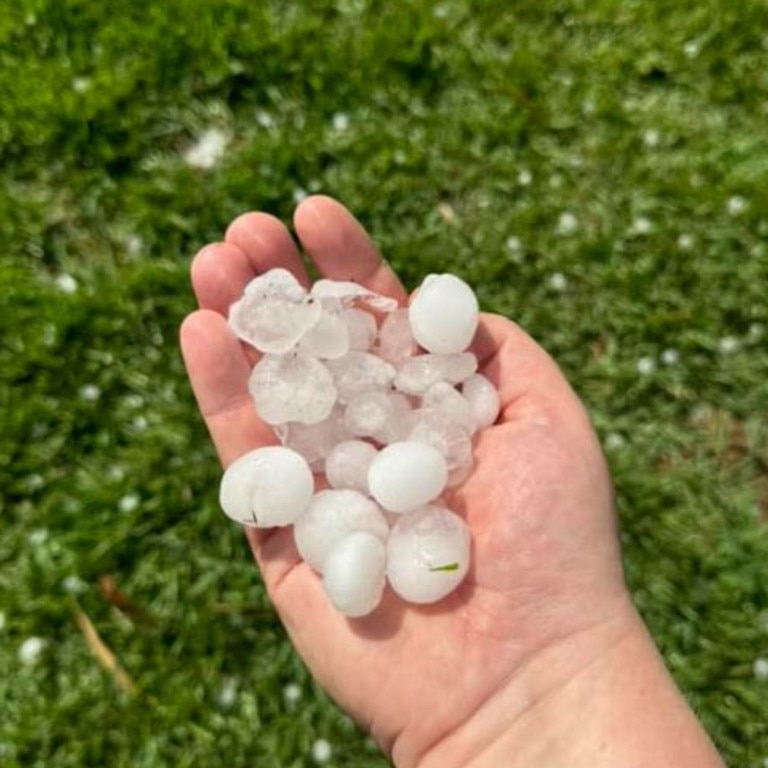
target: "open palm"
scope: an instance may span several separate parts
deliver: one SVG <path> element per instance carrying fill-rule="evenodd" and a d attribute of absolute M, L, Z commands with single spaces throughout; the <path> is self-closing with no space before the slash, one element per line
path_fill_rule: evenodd
<path fill-rule="evenodd" d="M 412 766 L 448 743 L 472 721 L 488 712 L 491 721 L 513 719 L 547 693 L 531 683 L 530 672 L 555 649 L 570 647 L 583 664 L 600 648 L 583 650 L 581 639 L 616 621 L 629 610 L 614 525 L 610 484 L 602 456 L 584 409 L 549 356 L 516 325 L 498 315 L 483 314 L 475 345 L 481 370 L 501 390 L 502 410 L 498 423 L 475 438 L 475 471 L 466 483 L 446 497 L 446 504 L 463 516 L 472 530 L 472 566 L 458 591 L 433 606 L 406 605 L 388 590 L 376 612 L 362 619 L 348 619 L 336 612 L 325 597 L 319 577 L 298 557 L 290 529 L 246 532 L 271 598 L 297 650 L 320 683 L 402 765 Z M 272 431 L 258 419 L 247 391 L 247 379 L 255 358 L 229 333 L 225 313 L 253 276 L 278 266 L 289 269 L 306 284 L 308 280 L 298 249 L 285 226 L 267 214 L 253 213 L 239 217 L 229 228 L 224 242 L 205 247 L 194 261 L 191 279 L 201 308 L 186 319 L 181 330 L 182 351 L 197 400 L 224 466 L 253 448 L 276 441 Z M 407 293 L 355 219 L 337 201 L 315 196 L 298 206 L 294 222 L 302 248 L 325 277 L 355 281 L 406 303 Z"/>

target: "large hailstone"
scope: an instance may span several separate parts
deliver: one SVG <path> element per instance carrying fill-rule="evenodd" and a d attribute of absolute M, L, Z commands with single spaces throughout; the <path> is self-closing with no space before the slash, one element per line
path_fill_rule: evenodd
<path fill-rule="evenodd" d="M 498 417 L 500 410 L 500 397 L 498 392 L 491 382 L 481 374 L 474 374 L 464 381 L 461 387 L 462 394 L 468 403 L 478 430 L 484 429 L 493 425 Z"/>
<path fill-rule="evenodd" d="M 247 526 L 264 527 L 284 526 L 295 522 L 307 509 L 311 502 L 314 485 L 312 473 L 307 463 L 298 453 L 281 446 L 268 446 L 251 451 L 230 464 L 223 476 L 220 488 L 220 505 L 228 517 Z"/>
<path fill-rule="evenodd" d="M 385 585 L 386 559 L 386 546 L 380 538 L 367 532 L 355 532 L 341 540 L 331 551 L 325 559 L 323 571 L 323 585 L 329 598 L 338 611 L 349 617 L 360 617 L 368 614 L 374 610 L 380 602 Z"/>
<path fill-rule="evenodd" d="M 470 531 L 464 520 L 446 508 L 435 506 L 427 506 L 417 511 L 401 516 L 392 529 L 387 542 L 387 576 L 391 587 L 402 599 L 415 603 L 430 603 L 438 601 L 454 590 L 464 578 L 469 567 L 470 547 Z"/>
<path fill-rule="evenodd" d="M 367 478 L 369 466 L 377 454 L 377 449 L 370 443 L 360 440 L 353 439 L 337 443 L 326 457 L 324 466 L 326 478 L 332 488 L 341 489 L 348 488 L 368 495 L 368 482 Z"/>
<path fill-rule="evenodd" d="M 340 442 L 349 438 L 350 434 L 344 424 L 343 408 L 335 405 L 329 416 L 324 420 L 311 424 L 305 424 L 297 422 L 275 425 L 274 430 L 283 445 L 296 451 L 304 457 L 314 472 L 322 472 L 324 460 Z"/>
<path fill-rule="evenodd" d="M 474 374 L 477 369 L 477 359 L 474 354 L 467 352 L 453 354 L 424 354 L 404 359 L 397 372 L 393 385 L 402 392 L 412 395 L 421 395 L 434 384 L 441 381 L 455 385 L 462 382 Z"/>
<path fill-rule="evenodd" d="M 394 442 L 381 450 L 371 463 L 368 473 L 368 485 L 371 495 L 385 509 L 392 512 L 402 513 L 410 511 L 422 506 L 437 497 L 446 486 L 448 471 L 444 457 L 437 449 L 424 443 L 407 441 Z"/>
<path fill-rule="evenodd" d="M 334 384 L 338 392 L 339 401 L 344 404 L 348 403 L 358 395 L 369 391 L 386 389 L 394 379 L 396 371 L 392 366 L 375 355 L 366 352 L 353 350 L 341 358 L 327 361 L 327 367 L 333 375 Z"/>
<path fill-rule="evenodd" d="M 473 291 L 464 281 L 454 275 L 444 274 L 440 275 L 428 275 L 423 282 L 409 308 L 409 317 L 412 333 L 417 342 L 429 352 L 445 354 L 455 354 L 467 349 L 473 338 L 479 321 L 479 309 L 477 300 Z"/>
<path fill-rule="evenodd" d="M 324 561 L 333 548 L 344 538 L 354 532 L 361 531 L 367 532 L 385 541 L 389 531 L 387 522 L 377 504 L 356 490 L 322 490 L 315 495 L 306 511 L 294 524 L 294 538 L 301 557 L 314 569 L 319 572 L 323 571 Z"/>

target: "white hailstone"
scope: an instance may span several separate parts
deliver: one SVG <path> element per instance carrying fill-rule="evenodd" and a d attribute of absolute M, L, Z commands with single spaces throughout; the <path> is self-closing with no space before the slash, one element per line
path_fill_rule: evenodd
<path fill-rule="evenodd" d="M 734 195 L 729 198 L 727 202 L 727 210 L 730 216 L 739 216 L 748 208 L 748 204 L 745 198 L 738 195 Z"/>
<path fill-rule="evenodd" d="M 92 83 L 91 79 L 87 77 L 75 77 L 72 82 L 72 89 L 78 94 L 83 94 L 90 90 Z"/>
<path fill-rule="evenodd" d="M 276 268 L 254 279 L 247 285 L 243 296 L 230 307 L 228 319 L 231 329 L 237 336 L 261 351 L 267 353 L 281 354 L 290 351 L 304 335 L 319 322 L 322 312 L 322 304 L 312 299 L 294 276 L 288 270 Z"/>
<path fill-rule="evenodd" d="M 123 496 L 118 500 L 118 508 L 120 512 L 126 514 L 132 512 L 138 508 L 140 501 L 139 495 L 135 493 L 131 493 Z"/>
<path fill-rule="evenodd" d="M 721 354 L 725 355 L 729 355 L 737 352 L 740 346 L 740 342 L 739 339 L 733 336 L 725 336 L 718 343 L 718 348 Z"/>
<path fill-rule="evenodd" d="M 217 128 L 210 128 L 202 133 L 194 144 L 188 148 L 183 157 L 186 164 L 191 167 L 203 170 L 212 169 L 224 155 L 229 141 L 228 135 L 223 131 Z"/>
<path fill-rule="evenodd" d="M 414 420 L 414 412 L 408 397 L 398 392 L 389 392 L 387 395 L 389 407 L 387 420 L 383 427 L 372 435 L 373 439 L 382 444 L 386 445 L 406 438 L 413 426 Z"/>
<path fill-rule="evenodd" d="M 522 186 L 527 186 L 531 184 L 533 179 L 533 175 L 529 169 L 523 169 L 519 171 L 517 179 L 519 184 Z"/>
<path fill-rule="evenodd" d="M 62 583 L 62 588 L 67 594 L 76 595 L 81 594 L 86 591 L 87 587 L 86 583 L 78 576 L 74 574 L 71 574 L 64 579 Z"/>
<path fill-rule="evenodd" d="M 480 430 L 492 426 L 498 417 L 500 410 L 500 400 L 499 393 L 490 381 L 483 374 L 474 374 L 464 381 L 461 387 L 462 394 L 469 404 L 475 420 L 475 429 Z"/>
<path fill-rule="evenodd" d="M 345 355 L 350 350 L 350 336 L 346 322 L 339 314 L 332 311 L 323 310 L 317 323 L 304 334 L 299 343 L 298 350 L 320 359 L 336 359 Z"/>
<path fill-rule="evenodd" d="M 375 293 L 352 281 L 335 281 L 328 279 L 320 279 L 313 284 L 310 294 L 316 299 L 323 301 L 327 299 L 339 299 L 346 305 L 353 305 L 360 304 L 365 307 L 383 312 L 390 312 L 397 308 L 397 301 L 393 298 Z"/>
<path fill-rule="evenodd" d="M 631 233 L 638 235 L 642 235 L 649 234 L 653 228 L 652 222 L 647 217 L 641 216 L 634 220 L 630 228 Z"/>
<path fill-rule="evenodd" d="M 376 322 L 373 316 L 369 313 L 363 310 L 352 307 L 342 310 L 341 317 L 346 326 L 350 341 L 349 346 L 350 349 L 360 351 L 366 351 L 370 349 L 374 342 L 377 332 Z"/>
<path fill-rule="evenodd" d="M 325 763 L 329 760 L 332 754 L 332 749 L 330 743 L 324 739 L 318 739 L 313 743 L 311 751 L 312 753 L 312 758 L 315 762 L 320 764 Z"/>
<path fill-rule="evenodd" d="M 619 433 L 615 432 L 607 433 L 604 444 L 607 451 L 612 451 L 619 450 L 626 445 L 626 439 Z"/>
<path fill-rule="evenodd" d="M 352 489 L 367 495 L 368 489 L 367 475 L 369 467 L 377 453 L 376 448 L 371 444 L 361 440 L 346 440 L 337 444 L 325 458 L 325 474 L 330 487 L 337 489 Z"/>
<path fill-rule="evenodd" d="M 395 387 L 402 392 L 413 395 L 420 395 L 431 386 L 439 381 L 445 381 L 454 385 L 459 384 L 475 373 L 477 369 L 477 360 L 474 354 L 467 352 L 456 354 L 423 354 L 406 359 L 398 369 L 394 382 Z"/>
<path fill-rule="evenodd" d="M 445 382 L 437 382 L 428 388 L 424 394 L 421 403 L 421 409 L 433 409 L 443 414 L 446 421 L 457 424 L 461 427 L 470 435 L 476 431 L 476 422 L 470 402 L 451 385 Z"/>
<path fill-rule="evenodd" d="M 398 365 L 406 358 L 414 354 L 416 345 L 411 329 L 409 318 L 409 309 L 400 308 L 387 315 L 382 324 L 378 334 L 377 352 L 381 358 L 394 365 Z"/>
<path fill-rule="evenodd" d="M 661 355 L 661 360 L 663 364 L 669 366 L 673 366 L 679 363 L 680 357 L 679 351 L 673 348 L 670 348 L 663 351 Z"/>
<path fill-rule="evenodd" d="M 477 299 L 471 288 L 462 279 L 450 274 L 428 275 L 424 280 L 409 307 L 409 319 L 413 335 L 419 345 L 429 352 L 444 354 L 455 354 L 463 351 L 469 346 L 474 336 L 479 321 L 479 309 Z"/>
<path fill-rule="evenodd" d="M 338 132 L 344 132 L 349 128 L 350 120 L 349 116 L 345 113 L 338 112 L 333 115 L 332 120 L 333 129 Z"/>
<path fill-rule="evenodd" d="M 567 278 L 561 272 L 555 272 L 548 278 L 548 284 L 551 289 L 557 292 L 562 292 L 566 290 L 568 283 Z"/>
<path fill-rule="evenodd" d="M 763 334 L 765 329 L 762 323 L 751 323 L 748 329 L 748 333 L 749 337 L 753 339 L 757 339 L 761 338 Z"/>
<path fill-rule="evenodd" d="M 299 204 L 309 196 L 307 190 L 302 187 L 296 187 L 293 191 L 292 196 L 293 202 L 297 205 Z"/>
<path fill-rule="evenodd" d="M 653 357 L 646 356 L 639 359 L 636 364 L 636 368 L 639 374 L 648 376 L 656 370 L 656 362 Z"/>
<path fill-rule="evenodd" d="M 62 292 L 70 295 L 75 293 L 78 289 L 78 284 L 74 277 L 66 273 L 61 273 L 55 280 L 56 287 Z"/>
<path fill-rule="evenodd" d="M 649 129 L 644 132 L 643 137 L 643 141 L 645 145 L 649 148 L 654 148 L 658 146 L 660 142 L 661 136 L 660 132 L 655 129 Z"/>
<path fill-rule="evenodd" d="M 346 427 L 354 435 L 366 437 L 371 437 L 385 428 L 391 408 L 388 392 L 375 391 L 364 392 L 350 400 L 346 408 L 344 418 Z"/>
<path fill-rule="evenodd" d="M 32 666 L 38 662 L 46 646 L 46 642 L 43 638 L 32 636 L 23 641 L 18 650 L 18 659 L 23 665 Z"/>
<path fill-rule="evenodd" d="M 260 418 L 272 425 L 293 421 L 311 424 L 324 420 L 329 416 L 337 398 L 337 392 L 332 375 L 323 363 L 306 354 L 296 352 L 285 355 L 265 355 L 253 369 L 248 382 L 248 388 Z"/>
<path fill-rule="evenodd" d="M 341 358 L 327 362 L 327 367 L 333 376 L 333 381 L 337 390 L 339 401 L 343 404 L 348 403 L 358 395 L 368 391 L 386 389 L 394 379 L 396 372 L 393 366 L 371 353 L 353 350 Z"/>
<path fill-rule="evenodd" d="M 288 683 L 283 690 L 283 697 L 285 701 L 289 706 L 293 706 L 298 703 L 302 696 L 302 691 L 300 686 L 295 683 Z"/>
<path fill-rule="evenodd" d="M 40 547 L 49 539 L 49 531 L 45 528 L 37 528 L 30 532 L 28 536 L 28 542 L 33 547 Z"/>
<path fill-rule="evenodd" d="M 579 223 L 577 218 L 573 213 L 565 211 L 561 214 L 558 220 L 557 227 L 557 233 L 562 236 L 568 236 L 573 234 L 579 229 Z"/>
<path fill-rule="evenodd" d="M 281 446 L 269 446 L 256 449 L 242 456 L 228 466 L 222 478 L 219 497 L 222 509 L 228 517 L 247 526 L 268 527 L 287 525 L 298 519 L 309 508 L 314 487 L 314 479 L 310 468 L 305 459 L 296 452 Z"/>
<path fill-rule="evenodd" d="M 360 531 L 370 533 L 384 541 L 388 534 L 389 528 L 380 508 L 374 501 L 357 491 L 346 489 L 323 490 L 315 495 L 306 511 L 294 524 L 294 537 L 299 554 L 315 571 L 322 572 L 325 559 L 335 546 L 343 539 L 352 533 Z"/>
<path fill-rule="evenodd" d="M 440 452 L 444 456 L 449 473 L 472 464 L 472 449 L 471 436 L 460 424 L 447 420 L 441 411 L 430 408 L 421 408 L 414 412 L 414 420 L 413 427 L 408 435 L 408 440 L 426 443 Z"/>
<path fill-rule="evenodd" d="M 92 402 L 98 400 L 101 395 L 101 389 L 97 385 L 91 384 L 86 384 L 81 387 L 79 391 L 79 396 L 84 400 Z"/>
<path fill-rule="evenodd" d="M 753 668 L 754 677 L 760 681 L 768 681 L 768 659 L 761 657 L 759 657 L 754 661 Z"/>
<path fill-rule="evenodd" d="M 402 516 L 393 527 L 387 542 L 387 576 L 391 587 L 403 599 L 416 603 L 431 603 L 441 599 L 454 590 L 464 578 L 469 567 L 470 545 L 470 532 L 465 522 L 450 510 L 437 506 L 429 506 Z"/>
<path fill-rule="evenodd" d="M 426 443 L 411 441 L 403 441 L 390 444 L 379 452 L 370 465 L 368 473 L 368 487 L 373 498 L 386 510 L 401 513 L 407 512 L 422 506 L 437 497 L 446 486 L 448 471 L 445 459 L 439 451 Z"/>
<path fill-rule="evenodd" d="M 695 243 L 695 239 L 691 234 L 687 233 L 683 233 L 678 236 L 677 241 L 677 245 L 680 250 L 686 251 L 690 251 L 693 247 Z"/>
<path fill-rule="evenodd" d="M 234 705 L 237 699 L 238 683 L 236 678 L 229 677 L 224 679 L 218 692 L 216 698 L 218 705 L 224 709 L 229 709 Z"/>
<path fill-rule="evenodd" d="M 698 56 L 700 49 L 700 42 L 693 40 L 686 42 L 683 47 L 683 51 L 687 58 L 692 59 Z"/>
<path fill-rule="evenodd" d="M 324 460 L 338 443 L 349 438 L 350 434 L 344 423 L 344 412 L 341 407 L 335 406 L 327 418 L 314 424 L 304 424 L 296 422 L 275 426 L 275 432 L 283 445 L 295 451 L 304 457 L 314 472 L 322 472 Z"/>
<path fill-rule="evenodd" d="M 515 236 L 509 236 L 507 239 L 505 244 L 508 251 L 512 253 L 518 253 L 522 248 L 522 242 L 519 237 Z"/>
<path fill-rule="evenodd" d="M 386 558 L 386 547 L 384 542 L 376 536 L 365 532 L 355 532 L 344 538 L 330 551 L 323 564 L 323 586 L 334 607 L 345 616 L 360 617 L 369 614 L 377 607 L 381 599 L 385 584 Z"/>

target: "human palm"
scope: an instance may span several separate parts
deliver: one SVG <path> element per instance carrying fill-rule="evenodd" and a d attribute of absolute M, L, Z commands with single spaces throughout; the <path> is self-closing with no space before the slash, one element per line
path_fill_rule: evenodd
<path fill-rule="evenodd" d="M 554 649 L 565 648 L 628 612 L 614 525 L 610 484 L 600 450 L 584 410 L 550 357 L 513 323 L 497 315 L 483 314 L 474 346 L 482 371 L 500 390 L 502 410 L 497 424 L 475 438 L 475 470 L 466 483 L 446 497 L 446 504 L 464 517 L 472 532 L 472 565 L 460 588 L 434 606 L 407 605 L 387 589 L 381 605 L 368 617 L 349 620 L 334 610 L 322 590 L 321 580 L 298 555 L 289 529 L 246 530 L 272 601 L 295 646 L 321 685 L 403 765 L 413 765 L 448 743 L 482 713 L 490 712 L 495 720 L 511 720 L 548 692 L 531 685 L 527 671 Z M 285 227 L 269 215 L 254 213 L 241 216 L 229 228 L 224 242 L 205 247 L 193 262 L 192 281 L 201 308 L 186 319 L 181 330 L 182 349 L 193 389 L 223 464 L 260 445 L 276 442 L 271 430 L 256 415 L 245 384 L 255 358 L 229 333 L 225 313 L 252 277 L 276 266 L 287 268 L 305 283 L 309 282 L 297 248 Z M 357 282 L 406 302 L 406 292 L 359 225 L 341 205 L 326 197 L 313 197 L 298 207 L 294 224 L 303 249 L 324 276 Z M 573 654 L 586 662 L 601 650 L 596 647 Z M 566 670 L 550 684 L 564 684 L 576 670 Z"/>

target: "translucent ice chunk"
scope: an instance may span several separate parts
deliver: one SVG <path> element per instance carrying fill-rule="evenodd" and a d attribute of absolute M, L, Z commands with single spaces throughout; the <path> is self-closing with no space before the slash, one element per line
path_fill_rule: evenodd
<path fill-rule="evenodd" d="M 375 339 L 377 332 L 377 328 L 375 318 L 369 313 L 363 310 L 355 308 L 348 308 L 342 311 L 341 316 L 347 327 L 350 340 L 350 348 L 354 350 L 363 351 L 369 350 Z"/>
<path fill-rule="evenodd" d="M 318 422 L 328 417 L 337 398 L 337 392 L 331 374 L 323 364 L 311 356 L 297 352 L 284 355 L 265 355 L 253 369 L 248 384 L 249 391 L 254 400 L 257 412 L 264 421 L 272 425 L 295 421 L 309 424 Z"/>
<path fill-rule="evenodd" d="M 444 456 L 449 472 L 470 465 L 472 461 L 472 449 L 471 438 L 467 430 L 457 423 L 447 420 L 441 411 L 433 408 L 422 408 L 414 411 L 414 424 L 408 436 L 408 440 L 423 442 L 435 448 Z"/>
<path fill-rule="evenodd" d="M 244 455 L 229 465 L 223 476 L 220 488 L 220 504 L 228 517 L 247 526 L 268 527 L 288 525 L 296 521 L 307 509 L 312 498 L 314 480 L 308 464 L 298 453 L 280 446 L 270 446 L 257 449 Z"/>
<path fill-rule="evenodd" d="M 454 275 L 444 274 L 440 275 L 428 275 L 423 282 L 409 308 L 409 317 L 412 331 L 415 339 L 426 351 L 444 354 L 453 354 L 463 351 L 470 345 L 476 330 L 479 318 L 477 300 L 473 291 L 464 281 Z"/>
<path fill-rule="evenodd" d="M 373 497 L 385 509 L 389 511 L 403 513 L 417 508 L 436 498 L 445 487 L 448 473 L 445 460 L 441 453 L 431 446 L 423 443 L 404 441 L 394 443 L 381 450 L 370 465 L 368 476 L 368 486 Z"/>
<path fill-rule="evenodd" d="M 360 394 L 349 401 L 344 416 L 346 427 L 354 434 L 360 436 L 372 437 L 377 434 L 383 432 L 394 406 L 386 392 L 381 390 L 371 390 Z"/>
<path fill-rule="evenodd" d="M 360 531 L 370 533 L 385 542 L 389 530 L 388 525 L 378 505 L 372 500 L 357 491 L 344 489 L 345 490 L 327 490 L 316 493 L 307 510 L 294 524 L 294 537 L 300 555 L 315 571 L 322 572 L 325 559 L 334 547 L 343 539 L 352 533 Z"/>
<path fill-rule="evenodd" d="M 373 611 L 380 602 L 385 584 L 386 558 L 386 546 L 380 538 L 365 532 L 356 532 L 344 538 L 331 551 L 325 560 L 323 571 L 323 585 L 329 598 L 338 611 L 349 617 L 358 617 L 366 615 Z"/>
<path fill-rule="evenodd" d="M 471 435 L 476 429 L 476 420 L 470 404 L 465 397 L 452 386 L 445 382 L 437 382 L 429 387 L 424 394 L 421 405 L 425 409 L 434 409 L 441 412 L 447 421 L 457 424 Z"/>
<path fill-rule="evenodd" d="M 376 448 L 371 444 L 361 440 L 346 440 L 337 444 L 325 458 L 325 474 L 330 487 L 338 489 L 348 488 L 368 495 L 367 475 L 369 467 L 377 453 Z"/>
<path fill-rule="evenodd" d="M 321 300 L 336 298 L 349 305 L 358 303 L 379 311 L 386 312 L 394 310 L 397 306 L 397 301 L 392 298 L 375 293 L 352 281 L 336 281 L 325 279 L 321 279 L 315 282 L 311 290 L 312 296 Z"/>
<path fill-rule="evenodd" d="M 307 331 L 317 323 L 321 314 L 321 304 L 314 300 L 288 271 L 283 269 L 274 269 L 256 278 L 249 283 L 242 298 L 230 307 L 228 319 L 230 327 L 237 336 L 263 352 L 281 354 L 291 349 Z"/>
<path fill-rule="evenodd" d="M 300 340 L 298 350 L 314 357 L 322 359 L 336 359 L 345 355 L 350 350 L 350 337 L 348 328 L 346 323 L 339 313 L 324 308 L 316 324 L 307 331 Z"/>
<path fill-rule="evenodd" d="M 371 437 L 379 443 L 387 445 L 394 442 L 405 440 L 413 426 L 414 420 L 414 413 L 408 397 L 398 392 L 389 392 L 387 396 L 389 404 L 388 418 L 382 429 L 376 431 Z"/>
<path fill-rule="evenodd" d="M 463 580 L 469 567 L 470 551 L 470 532 L 465 522 L 450 510 L 437 506 L 428 506 L 422 509 L 402 516 L 392 529 L 387 544 L 387 575 L 391 587 L 404 600 L 415 603 L 431 603 L 441 599 L 454 590 Z"/>
<path fill-rule="evenodd" d="M 347 355 L 337 360 L 328 361 L 327 365 L 333 376 L 338 393 L 339 401 L 344 404 L 348 403 L 356 396 L 368 391 L 387 388 L 395 377 L 395 369 L 390 365 L 373 354 L 359 351 L 350 351 Z"/>
<path fill-rule="evenodd" d="M 411 330 L 408 315 L 408 309 L 400 308 L 387 315 L 382 324 L 379 334 L 377 351 L 381 358 L 390 363 L 397 366 L 406 358 L 414 354 L 416 346 Z"/>
<path fill-rule="evenodd" d="M 275 431 L 282 444 L 296 451 L 305 458 L 314 472 L 322 472 L 325 459 L 338 443 L 347 439 L 351 436 L 344 424 L 343 409 L 336 405 L 327 418 L 314 424 L 304 424 L 295 422 L 275 426 Z"/>
<path fill-rule="evenodd" d="M 494 424 L 499 415 L 500 407 L 500 399 L 499 394 L 491 382 L 481 374 L 474 374 L 462 383 L 462 394 L 469 404 L 476 424 L 476 429 L 484 429 Z"/>
<path fill-rule="evenodd" d="M 451 384 L 458 384 L 473 374 L 477 369 L 477 360 L 474 354 L 465 352 L 463 353 L 446 355 L 440 354 L 424 354 L 405 359 L 398 371 L 394 383 L 395 387 L 406 394 L 419 395 L 438 381 L 445 381 Z"/>

